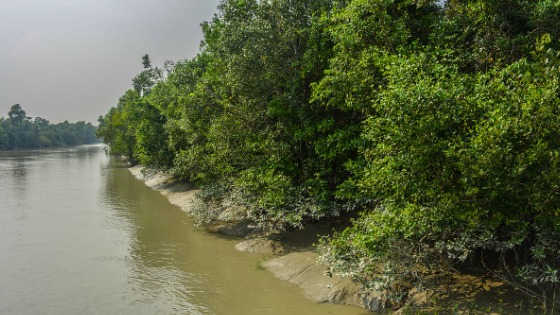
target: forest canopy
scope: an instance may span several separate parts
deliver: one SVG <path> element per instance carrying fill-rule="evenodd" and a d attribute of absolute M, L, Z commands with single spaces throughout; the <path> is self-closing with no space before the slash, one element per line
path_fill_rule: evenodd
<path fill-rule="evenodd" d="M 96 127 L 90 123 L 86 123 L 82 121 L 75 123 L 70 123 L 66 121 L 57 124 L 53 124 L 39 116 L 34 119 L 30 118 L 18 103 L 11 107 L 7 118 L 0 117 L 0 150 L 27 149 L 56 147 L 98 143 L 99 141 L 96 135 Z"/>
<path fill-rule="evenodd" d="M 549 0 L 534 1 L 432 0 L 222 0 L 213 19 L 202 25 L 204 37 L 199 55 L 158 69 L 143 56 L 144 69 L 133 81 L 133 89 L 126 91 L 115 107 L 99 119 L 99 133 L 112 151 L 153 169 L 165 169 L 203 189 L 203 199 L 210 205 L 241 205 L 259 223 L 278 228 L 299 227 L 311 221 L 346 212 L 361 213 L 349 229 L 323 241 L 320 248 L 332 271 L 355 278 L 371 290 L 386 292 L 387 299 L 399 304 L 411 285 L 419 287 L 429 275 L 450 272 L 466 264 L 483 265 L 533 295 L 546 300 L 557 288 L 560 277 L 560 24 L 560 2 Z"/>

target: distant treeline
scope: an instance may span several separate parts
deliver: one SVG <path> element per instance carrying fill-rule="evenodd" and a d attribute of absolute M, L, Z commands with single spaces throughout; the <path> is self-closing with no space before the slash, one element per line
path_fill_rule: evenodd
<path fill-rule="evenodd" d="M 47 120 L 40 117 L 33 119 L 27 116 L 26 113 L 19 104 L 15 104 L 11 108 L 8 114 L 8 118 L 0 117 L 0 150 L 27 149 L 55 147 L 97 143 L 99 140 L 95 134 L 97 128 L 90 123 L 86 123 L 82 121 L 75 123 L 70 123 L 66 121 L 56 124 L 52 124 Z"/>
<path fill-rule="evenodd" d="M 551 295 L 560 283 L 560 1 L 410 0 L 222 0 L 215 18 L 202 25 L 204 37 L 200 53 L 194 58 L 154 69 L 147 55 L 143 57 L 144 70 L 133 79 L 133 89 L 125 92 L 116 106 L 100 119 L 99 133 L 113 152 L 152 168 L 167 169 L 180 178 L 197 183 L 209 207 L 243 206 L 249 217 L 270 228 L 299 227 L 308 222 L 347 211 L 362 213 L 347 230 L 321 242 L 322 259 L 336 272 L 361 281 L 368 290 L 386 292 L 386 301 L 399 305 L 412 287 L 423 287 L 426 280 L 455 271 L 459 266 L 472 265 L 489 268 L 551 307 Z"/>

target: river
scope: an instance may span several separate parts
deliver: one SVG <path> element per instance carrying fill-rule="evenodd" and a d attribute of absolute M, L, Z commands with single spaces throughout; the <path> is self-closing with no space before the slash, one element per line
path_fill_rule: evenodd
<path fill-rule="evenodd" d="M 276 279 L 269 273 L 259 268 L 259 256 L 235 252 L 234 246 L 239 240 L 220 237 L 194 226 L 188 215 L 169 203 L 165 198 L 132 176 L 124 163 L 106 156 L 101 145 L 59 149 L 9 152 L 0 152 L 0 314 L 207 314 L 342 314 L 369 314 L 364 310 L 352 307 L 313 303 L 305 298 L 301 290 L 288 283 Z"/>

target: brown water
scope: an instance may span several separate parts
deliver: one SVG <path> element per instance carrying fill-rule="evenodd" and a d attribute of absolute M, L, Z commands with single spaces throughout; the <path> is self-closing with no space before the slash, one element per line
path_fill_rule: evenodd
<path fill-rule="evenodd" d="M 102 146 L 86 146 L 70 149 L 29 151 L 10 153 L 0 153 L 0 314 L 284 314 L 369 314 L 358 308 L 314 303 L 304 298 L 302 291 L 288 283 L 277 280 L 271 274 L 258 268 L 259 256 L 237 253 L 233 247 L 237 240 L 220 238 L 195 227 L 186 214 L 131 175 L 124 164 L 105 157 Z"/>

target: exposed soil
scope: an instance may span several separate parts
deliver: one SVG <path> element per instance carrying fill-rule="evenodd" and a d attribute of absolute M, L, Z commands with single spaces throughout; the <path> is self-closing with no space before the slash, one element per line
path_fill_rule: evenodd
<path fill-rule="evenodd" d="M 428 289 L 420 292 L 414 289 L 410 291 L 406 300 L 397 310 L 385 309 L 381 299 L 373 294 L 365 295 L 360 286 L 349 279 L 327 274 L 327 267 L 317 263 L 318 256 L 314 245 L 322 235 L 330 235 L 333 231 L 342 229 L 349 225 L 349 217 L 307 225 L 305 229 L 275 234 L 263 234 L 249 222 L 235 220 L 236 214 L 243 209 L 228 209 L 221 214 L 223 221 L 207 227 L 211 231 L 243 239 L 235 246 L 238 251 L 263 254 L 267 259 L 261 265 L 280 279 L 295 284 L 303 289 L 307 297 L 314 301 L 352 305 L 378 312 L 394 311 L 395 314 L 543 314 L 530 301 L 526 296 L 512 287 L 486 274 L 459 274 L 440 277 L 432 282 Z M 133 175 L 142 180 L 150 187 L 168 198 L 170 202 L 188 213 L 192 213 L 192 203 L 195 197 L 196 191 L 192 185 L 179 182 L 165 174 L 143 174 L 141 167 L 133 167 L 129 169 Z"/>

